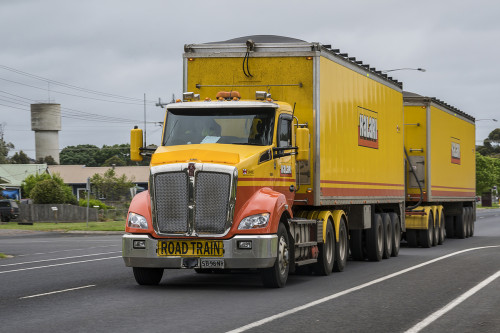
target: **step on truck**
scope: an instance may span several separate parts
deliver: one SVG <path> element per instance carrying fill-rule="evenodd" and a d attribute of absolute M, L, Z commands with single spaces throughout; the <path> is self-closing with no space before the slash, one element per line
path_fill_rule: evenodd
<path fill-rule="evenodd" d="M 135 196 L 130 204 L 123 244 L 123 258 L 127 266 L 132 267 L 136 281 L 143 285 L 159 284 L 165 269 L 193 269 L 199 272 L 246 269 L 260 272 L 266 287 L 284 287 L 289 274 L 306 265 L 318 276 L 344 270 L 348 259 L 378 261 L 398 255 L 401 237 L 406 233 L 407 202 L 412 204 L 408 215 L 415 220 L 427 218 L 431 212 L 443 212 L 446 208 L 442 201 L 412 202 L 406 183 L 410 162 L 405 162 L 405 125 L 402 84 L 370 66 L 330 46 L 279 36 L 249 36 L 221 42 L 185 45 L 183 60 L 183 99 L 169 104 L 157 103 L 166 110 L 161 145 L 153 152 L 143 147 L 142 130 L 135 128 L 131 131 L 131 159 L 137 161 L 150 154 L 149 189 Z"/>

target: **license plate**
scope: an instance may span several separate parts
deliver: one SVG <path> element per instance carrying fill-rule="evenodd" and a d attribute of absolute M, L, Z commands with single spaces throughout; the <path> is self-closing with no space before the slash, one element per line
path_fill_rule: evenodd
<path fill-rule="evenodd" d="M 194 257 L 222 257 L 224 252 L 222 241 L 214 240 L 158 240 L 158 248 L 157 252 L 158 256 L 171 256 Z"/>
<path fill-rule="evenodd" d="M 224 259 L 211 259 L 201 258 L 200 261 L 200 268 L 209 269 L 223 269 L 224 267 Z"/>

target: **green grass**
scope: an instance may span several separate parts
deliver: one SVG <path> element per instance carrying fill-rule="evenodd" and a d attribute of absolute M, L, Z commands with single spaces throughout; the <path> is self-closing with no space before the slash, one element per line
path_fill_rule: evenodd
<path fill-rule="evenodd" d="M 491 209 L 496 208 L 500 208 L 500 205 L 497 203 L 492 203 L 492 207 L 482 207 L 482 205 L 477 205 L 477 208 Z"/>
<path fill-rule="evenodd" d="M 0 259 L 4 259 L 10 257 L 4 254 L 4 253 L 0 253 Z"/>
<path fill-rule="evenodd" d="M 9 222 L 5 224 L 0 224 L 0 229 L 17 229 L 24 230 L 47 231 L 60 231 L 64 232 L 71 231 L 124 231 L 125 227 L 125 221 L 112 221 L 108 222 L 88 222 L 88 229 L 86 222 L 68 223 L 36 223 L 36 222 L 32 225 L 18 225 L 17 222 Z"/>

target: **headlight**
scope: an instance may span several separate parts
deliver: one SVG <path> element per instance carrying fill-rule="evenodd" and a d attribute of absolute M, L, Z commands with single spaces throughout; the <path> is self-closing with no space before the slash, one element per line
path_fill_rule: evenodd
<path fill-rule="evenodd" d="M 259 214 L 246 217 L 246 218 L 242 219 L 238 227 L 238 230 L 261 228 L 266 227 L 268 223 L 270 215 L 269 213 L 262 213 L 264 214 Z"/>
<path fill-rule="evenodd" d="M 147 229 L 148 229 L 148 224 L 146 218 L 141 215 L 134 213 L 130 212 L 128 216 L 128 227 L 132 228 Z"/>

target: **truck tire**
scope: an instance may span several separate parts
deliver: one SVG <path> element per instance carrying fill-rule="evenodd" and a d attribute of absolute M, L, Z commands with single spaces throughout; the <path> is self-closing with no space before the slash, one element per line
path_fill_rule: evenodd
<path fill-rule="evenodd" d="M 446 236 L 447 238 L 451 238 L 455 237 L 455 223 L 454 216 L 452 215 L 446 215 L 445 218 L 445 226 Z"/>
<path fill-rule="evenodd" d="M 289 259 L 289 240 L 287 231 L 283 223 L 280 223 L 278 227 L 278 233 L 277 231 L 278 241 L 277 257 L 273 266 L 262 270 L 262 281 L 264 286 L 268 288 L 281 288 L 285 286 L 288 277 L 290 264 Z"/>
<path fill-rule="evenodd" d="M 467 218 L 466 209 L 464 206 L 462 209 L 462 214 L 457 215 L 456 218 L 456 236 L 461 239 L 462 239 L 466 238 L 467 230 Z"/>
<path fill-rule="evenodd" d="M 365 258 L 363 248 L 363 230 L 350 230 L 350 251 L 352 260 L 359 261 L 363 261 Z"/>
<path fill-rule="evenodd" d="M 331 219 L 328 219 L 326 228 L 325 239 L 323 243 L 319 245 L 319 252 L 318 261 L 314 267 L 314 271 L 319 275 L 323 275 L 325 276 L 330 275 L 333 269 L 335 258 L 335 238 L 334 231 Z"/>
<path fill-rule="evenodd" d="M 339 233 L 339 241 L 335 243 L 335 259 L 333 267 L 333 272 L 342 272 L 346 266 L 349 248 L 348 245 L 348 240 L 347 229 L 344 217 L 340 218 Z"/>
<path fill-rule="evenodd" d="M 392 224 L 390 218 L 388 214 L 384 213 L 385 214 L 381 214 L 382 218 L 384 233 L 384 242 L 383 259 L 388 259 L 390 258 L 392 253 L 393 235 L 393 229 Z"/>
<path fill-rule="evenodd" d="M 392 251 L 391 256 L 396 257 L 398 256 L 400 248 L 401 236 L 401 228 L 398 215 L 395 213 L 389 213 L 389 215 L 392 225 L 393 232 L 392 243 Z"/>
<path fill-rule="evenodd" d="M 366 230 L 366 244 L 367 256 L 370 261 L 380 261 L 382 258 L 384 247 L 384 232 L 382 219 L 379 214 L 375 214 L 374 217 L 371 228 Z"/>
<path fill-rule="evenodd" d="M 439 234 L 438 245 L 442 245 L 445 241 L 446 236 L 445 223 L 444 213 L 442 210 L 441 213 L 439 215 Z"/>
<path fill-rule="evenodd" d="M 467 237 L 471 237 L 472 235 L 472 222 L 473 216 L 472 207 L 466 207 L 467 215 Z"/>
<path fill-rule="evenodd" d="M 470 207 L 471 214 L 470 223 L 470 237 L 473 237 L 474 235 L 475 226 L 474 215 L 474 208 L 472 207 Z"/>
<path fill-rule="evenodd" d="M 406 229 L 406 240 L 408 244 L 409 247 L 416 247 L 418 246 L 417 237 L 417 231 L 419 230 L 411 229 Z"/>
<path fill-rule="evenodd" d="M 433 216 L 433 239 L 432 246 L 437 246 L 439 242 L 439 231 L 440 233 L 439 226 L 439 216 Z"/>
<path fill-rule="evenodd" d="M 158 285 L 161 280 L 163 275 L 164 269 L 160 268 L 149 268 L 137 267 L 133 267 L 133 272 L 136 282 L 140 285 Z"/>
<path fill-rule="evenodd" d="M 425 248 L 429 248 L 433 246 L 434 236 L 434 221 L 433 216 L 431 211 L 428 216 L 428 218 L 427 229 L 421 230 L 419 230 L 419 241 L 421 246 Z"/>

